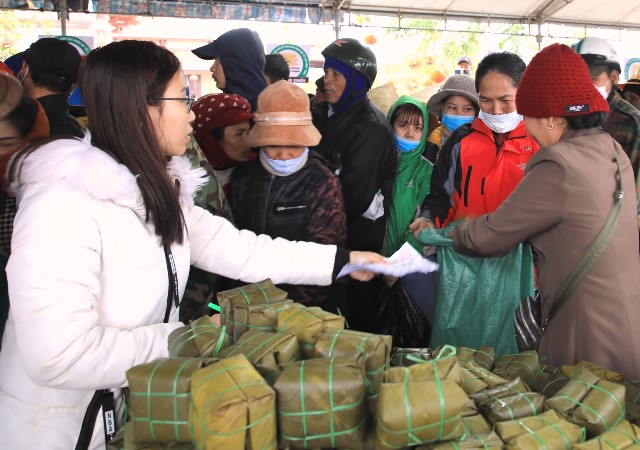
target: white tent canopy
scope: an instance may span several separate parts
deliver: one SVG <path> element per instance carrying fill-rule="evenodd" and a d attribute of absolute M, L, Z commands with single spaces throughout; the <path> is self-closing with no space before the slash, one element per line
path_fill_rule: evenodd
<path fill-rule="evenodd" d="M 549 23 L 559 23 L 592 27 L 601 26 L 640 29 L 640 1 L 633 0 L 431 0 L 323 0 L 318 3 L 322 9 L 343 12 L 394 15 L 406 17 L 421 17 L 457 20 L 475 20 L 538 24 Z"/>

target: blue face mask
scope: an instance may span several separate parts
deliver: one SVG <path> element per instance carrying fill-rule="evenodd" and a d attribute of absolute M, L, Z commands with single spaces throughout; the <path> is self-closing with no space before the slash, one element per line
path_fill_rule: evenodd
<path fill-rule="evenodd" d="M 452 115 L 443 113 L 442 118 L 442 123 L 449 132 L 452 132 L 459 127 L 464 124 L 469 123 L 475 120 L 475 116 L 468 116 Z"/>
<path fill-rule="evenodd" d="M 290 175 L 300 168 L 306 160 L 308 156 L 309 149 L 306 147 L 304 151 L 298 158 L 286 160 L 276 160 L 268 158 L 262 149 L 260 151 L 260 156 L 261 160 L 268 164 L 271 169 L 277 174 L 281 176 L 286 176 Z"/>
<path fill-rule="evenodd" d="M 419 145 L 421 141 L 415 141 L 402 138 L 398 136 L 394 132 L 394 138 L 398 151 L 403 152 L 410 152 L 416 149 Z"/>

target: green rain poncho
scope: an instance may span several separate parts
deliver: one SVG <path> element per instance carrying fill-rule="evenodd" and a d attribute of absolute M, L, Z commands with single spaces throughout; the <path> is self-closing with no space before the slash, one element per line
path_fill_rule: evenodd
<path fill-rule="evenodd" d="M 390 123 L 394 112 L 398 106 L 409 103 L 416 106 L 422 112 L 424 123 L 424 128 L 420 143 L 416 149 L 410 152 L 399 152 L 397 168 L 387 227 L 384 251 L 385 256 L 390 256 L 402 246 L 404 242 L 408 242 L 421 252 L 423 246 L 415 240 L 412 233 L 407 233 L 409 227 L 430 189 L 430 182 L 433 166 L 427 159 L 422 156 L 427 140 L 428 113 L 424 103 L 414 98 L 407 96 L 401 96 L 391 107 L 387 116 Z"/>

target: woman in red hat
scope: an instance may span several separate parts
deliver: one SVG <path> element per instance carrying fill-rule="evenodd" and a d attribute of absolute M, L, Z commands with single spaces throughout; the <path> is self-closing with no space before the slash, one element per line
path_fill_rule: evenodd
<path fill-rule="evenodd" d="M 239 95 L 222 93 L 205 95 L 197 100 L 193 108 L 196 118 L 194 122 L 194 136 L 215 173 L 226 194 L 229 195 L 229 184 L 232 172 L 235 167 L 256 157 L 256 154 L 247 143 L 247 134 L 250 128 L 253 116 L 249 102 Z"/>
<path fill-rule="evenodd" d="M 549 365 L 575 364 L 585 360 L 622 373 L 626 379 L 638 379 L 640 375 L 640 330 L 637 321 L 640 316 L 640 255 L 634 179 L 630 161 L 621 147 L 602 127 L 608 104 L 594 86 L 585 63 L 579 55 L 565 45 L 553 44 L 536 55 L 525 72 L 516 95 L 517 110 L 525 116 L 526 129 L 543 148 L 528 163 L 523 180 L 495 212 L 460 224 L 453 233 L 454 249 L 467 254 L 482 256 L 498 256 L 528 239 L 540 256 L 538 269 L 543 321 L 547 318 L 570 274 L 590 249 L 609 217 L 615 217 L 612 234 L 603 251 L 550 321 L 540 341 L 538 352 L 546 357 Z M 622 200 L 616 215 L 614 205 L 617 198 Z"/>

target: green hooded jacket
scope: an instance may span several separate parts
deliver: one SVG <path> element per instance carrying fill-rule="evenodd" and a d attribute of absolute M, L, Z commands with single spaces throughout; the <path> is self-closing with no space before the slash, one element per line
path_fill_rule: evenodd
<path fill-rule="evenodd" d="M 399 152 L 395 181 L 388 220 L 384 251 L 385 256 L 390 256 L 395 252 L 406 242 L 410 242 L 416 249 L 422 253 L 422 245 L 415 240 L 412 233 L 408 232 L 408 228 L 419 212 L 419 208 L 430 190 L 430 182 L 433 166 L 423 155 L 427 143 L 428 119 L 428 113 L 424 103 L 412 97 L 402 95 L 391 107 L 387 117 L 390 123 L 394 112 L 398 106 L 409 103 L 416 106 L 422 112 L 424 123 L 423 133 L 420 142 L 416 149 L 410 152 Z"/>

